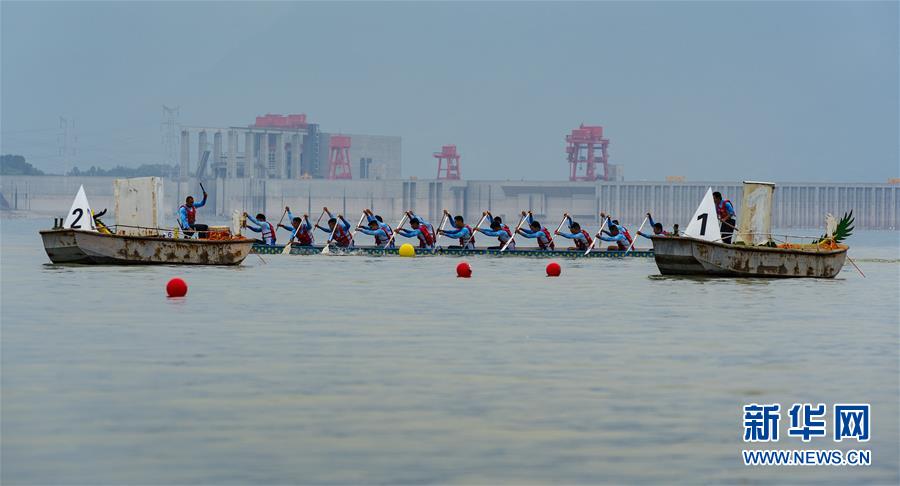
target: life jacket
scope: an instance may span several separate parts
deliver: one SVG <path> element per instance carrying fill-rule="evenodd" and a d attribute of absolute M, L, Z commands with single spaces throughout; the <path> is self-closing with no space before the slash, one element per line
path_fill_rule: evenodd
<path fill-rule="evenodd" d="M 628 250 L 629 247 L 631 242 L 629 240 L 629 245 L 625 245 L 621 240 L 617 240 L 616 242 L 620 251 L 624 251 Z"/>
<path fill-rule="evenodd" d="M 418 230 L 420 231 L 419 236 L 420 248 L 426 248 L 434 246 L 434 238 L 427 225 L 423 224 L 419 224 Z"/>
<path fill-rule="evenodd" d="M 264 242 L 269 245 L 274 245 L 276 241 L 276 236 L 275 227 L 270 223 L 264 220 L 261 225 L 261 235 Z"/>
<path fill-rule="evenodd" d="M 335 224 L 337 225 L 335 230 L 333 240 L 341 247 L 350 247 L 352 240 L 349 231 L 348 233 L 339 221 Z"/>
<path fill-rule="evenodd" d="M 313 245 L 313 237 L 310 231 L 308 231 L 302 224 L 296 232 L 295 239 L 302 245 Z"/>
<path fill-rule="evenodd" d="M 723 199 L 717 206 L 716 208 L 718 215 L 719 220 L 724 221 L 729 220 L 732 216 L 728 212 L 726 205 L 731 203 L 730 200 L 725 200 Z"/>
<path fill-rule="evenodd" d="M 196 208 L 192 206 L 183 205 L 179 208 L 184 208 L 186 211 L 187 220 L 189 225 L 192 226 L 195 224 L 196 212 Z M 188 227 L 184 229 L 189 229 Z"/>
<path fill-rule="evenodd" d="M 540 231 L 543 233 L 544 237 L 547 241 L 543 243 L 540 236 L 537 238 L 537 242 L 540 249 L 544 250 L 549 249 L 555 249 L 555 245 L 551 235 L 548 229 L 543 226 Z"/>
<path fill-rule="evenodd" d="M 624 227 L 620 226 L 620 230 L 621 228 L 623 234 L 626 238 L 628 240 L 629 244 L 633 243 L 633 239 L 629 231 Z"/>
<path fill-rule="evenodd" d="M 574 242 L 577 248 L 580 250 L 586 251 L 588 247 L 592 246 L 593 241 L 590 235 L 587 231 L 582 229 L 581 234 L 585 236 L 586 242 L 579 239 L 575 239 Z"/>
<path fill-rule="evenodd" d="M 510 228 L 506 225 L 503 225 L 501 228 L 502 231 L 506 232 L 508 236 L 506 240 L 505 241 L 502 237 L 498 236 L 498 240 L 502 245 L 512 237 L 512 232 Z"/>
<path fill-rule="evenodd" d="M 474 248 L 475 241 L 475 237 L 473 231 L 469 225 L 463 225 L 469 231 L 469 237 L 460 237 L 459 240 L 461 246 L 465 246 L 468 241 Z"/>

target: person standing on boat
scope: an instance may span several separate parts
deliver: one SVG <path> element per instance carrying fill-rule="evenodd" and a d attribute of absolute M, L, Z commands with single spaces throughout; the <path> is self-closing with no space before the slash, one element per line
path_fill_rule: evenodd
<path fill-rule="evenodd" d="M 499 242 L 499 246 L 492 246 L 487 249 L 496 250 L 502 249 L 512 237 L 512 232 L 508 226 L 500 224 L 499 217 L 491 219 L 490 229 L 487 229 L 478 227 L 474 230 L 481 232 L 487 236 L 493 237 L 497 237 Z M 507 246 L 507 250 L 515 250 L 515 239 Z M 491 215 L 487 213 L 489 217 Z"/>
<path fill-rule="evenodd" d="M 280 225 L 280 227 L 292 232 L 289 243 L 295 239 L 302 246 L 311 246 L 314 244 L 313 229 L 312 225 L 309 221 L 307 213 L 302 216 L 304 217 L 295 217 L 291 212 L 288 206 L 284 208 L 291 223 L 291 227 L 284 225 Z"/>
<path fill-rule="evenodd" d="M 722 194 L 717 191 L 713 193 L 713 200 L 716 208 L 718 220 L 720 221 L 720 231 L 723 243 L 730 244 L 732 240 L 732 236 L 733 232 L 736 227 L 736 216 L 734 208 L 730 200 L 723 199 Z"/>
<path fill-rule="evenodd" d="M 615 244 L 608 247 L 608 250 L 612 250 L 627 251 L 632 241 L 625 237 L 624 233 L 620 232 L 618 226 L 611 225 L 608 234 L 608 236 L 603 234 L 597 236 L 603 241 L 614 242 Z"/>
<path fill-rule="evenodd" d="M 534 219 L 531 211 L 525 212 L 523 210 L 522 215 L 527 216 L 526 221 L 529 225 L 529 229 L 520 228 L 518 231 L 519 234 L 527 238 L 531 238 L 536 239 L 538 246 L 540 250 L 552 250 L 556 248 L 550 232 L 537 221 Z"/>
<path fill-rule="evenodd" d="M 327 228 L 317 225 L 317 228 L 329 234 L 330 235 L 333 231 L 333 239 L 330 241 L 334 241 L 337 246 L 346 248 L 352 246 L 352 238 L 350 232 L 351 225 L 340 213 L 335 219 L 330 212 L 327 207 L 323 208 L 323 209 L 329 218 Z"/>
<path fill-rule="evenodd" d="M 669 232 L 665 231 L 662 224 L 654 221 L 650 213 L 647 213 L 647 218 L 650 225 L 653 231 L 653 236 L 670 236 Z M 650 239 L 651 235 L 638 231 L 637 235 Z"/>
<path fill-rule="evenodd" d="M 434 248 L 434 236 L 427 223 L 424 223 L 414 216 L 409 219 L 411 229 L 399 228 L 396 230 L 398 235 L 408 238 L 418 238 L 419 242 L 419 248 L 430 250 Z"/>
<path fill-rule="evenodd" d="M 195 203 L 193 196 L 187 196 L 185 200 L 185 204 L 179 207 L 179 215 L 178 219 L 179 225 L 187 237 L 192 237 L 195 230 L 201 233 L 198 236 L 202 238 L 206 236 L 204 232 L 208 231 L 208 226 L 204 224 L 196 224 L 196 209 L 202 207 L 206 204 L 208 194 L 204 189 L 203 194 L 203 200 L 199 203 Z"/>
<path fill-rule="evenodd" d="M 255 218 L 244 211 L 244 216 L 250 224 L 244 225 L 250 230 L 261 234 L 261 239 L 256 240 L 269 246 L 274 246 L 276 243 L 276 227 L 266 220 L 266 216 L 261 213 L 257 214 Z"/>
<path fill-rule="evenodd" d="M 570 247 L 569 250 L 574 250 L 585 251 L 592 246 L 593 241 L 589 233 L 581 228 L 579 223 L 573 221 L 571 217 L 566 212 L 564 215 L 571 233 L 556 231 L 555 234 L 570 239 L 572 239 L 575 244 L 574 248 Z"/>

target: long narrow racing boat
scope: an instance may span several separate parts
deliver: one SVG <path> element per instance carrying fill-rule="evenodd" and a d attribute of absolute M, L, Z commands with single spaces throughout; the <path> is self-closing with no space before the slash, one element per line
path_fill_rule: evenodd
<path fill-rule="evenodd" d="M 583 251 L 577 250 L 507 250 L 502 252 L 495 249 L 455 249 L 439 247 L 430 251 L 416 249 L 416 256 L 461 256 L 480 255 L 540 258 L 620 258 L 624 257 L 651 258 L 655 255 L 653 250 L 634 250 L 628 251 L 594 250 L 587 254 Z M 393 256 L 399 256 L 399 248 L 386 248 L 368 246 L 362 247 L 342 248 L 332 245 L 329 249 L 329 255 Z M 322 253 L 323 246 L 307 246 L 293 245 L 290 252 L 291 255 L 317 255 Z M 256 243 L 252 249 L 252 253 L 263 254 L 282 254 L 285 245 L 276 245 L 272 246 Z"/>

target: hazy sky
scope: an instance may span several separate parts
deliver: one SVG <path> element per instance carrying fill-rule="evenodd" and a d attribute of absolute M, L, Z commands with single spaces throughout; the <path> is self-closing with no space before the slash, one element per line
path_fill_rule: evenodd
<path fill-rule="evenodd" d="M 623 3 L 125 3 L 21 3 L 1 2 L 2 27 L 2 152 L 23 154 L 40 169 L 63 171 L 57 148 L 59 115 L 76 118 L 79 167 L 147 164 L 161 161 L 161 104 L 180 105 L 183 125 L 247 125 L 261 113 L 305 113 L 324 130 L 403 136 L 403 176 L 433 177 L 437 168 L 431 153 L 447 143 L 458 144 L 465 179 L 566 179 L 564 135 L 580 123 L 602 124 L 610 141 L 611 162 L 623 165 L 626 180 L 661 180 L 667 175 L 685 175 L 689 180 L 880 181 L 900 176 L 898 108 L 898 2 L 758 3 L 709 2 Z"/>

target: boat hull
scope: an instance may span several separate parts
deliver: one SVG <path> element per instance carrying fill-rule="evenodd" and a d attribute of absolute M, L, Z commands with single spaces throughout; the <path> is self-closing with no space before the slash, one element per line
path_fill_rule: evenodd
<path fill-rule="evenodd" d="M 825 250 L 818 251 L 735 245 L 704 241 L 685 237 L 653 237 L 655 261 L 662 275 L 698 275 L 736 277 L 803 278 L 834 278 L 841 270 L 845 262 L 847 249 Z"/>
<path fill-rule="evenodd" d="M 595 250 L 585 256 L 584 251 L 570 250 L 509 250 L 502 252 L 498 250 L 482 249 L 461 249 L 439 248 L 432 250 L 421 250 L 416 247 L 416 255 L 421 256 L 465 256 L 484 255 L 508 257 L 551 258 L 619 258 L 626 257 L 653 258 L 653 250 L 633 250 L 629 252 L 621 251 Z M 389 256 L 398 256 L 399 248 L 362 247 L 342 248 L 332 245 L 328 254 L 335 255 Z M 322 253 L 322 246 L 304 246 L 294 245 L 291 250 L 290 255 L 316 255 Z M 264 254 L 281 254 L 285 245 L 268 246 L 256 243 L 253 247 L 253 253 Z"/>
<path fill-rule="evenodd" d="M 46 253 L 53 263 L 62 264 L 103 264 L 126 265 L 173 264 L 200 265 L 238 265 L 249 255 L 253 244 L 253 240 L 203 240 L 181 239 L 141 236 L 110 235 L 97 232 L 65 229 L 40 231 Z"/>

